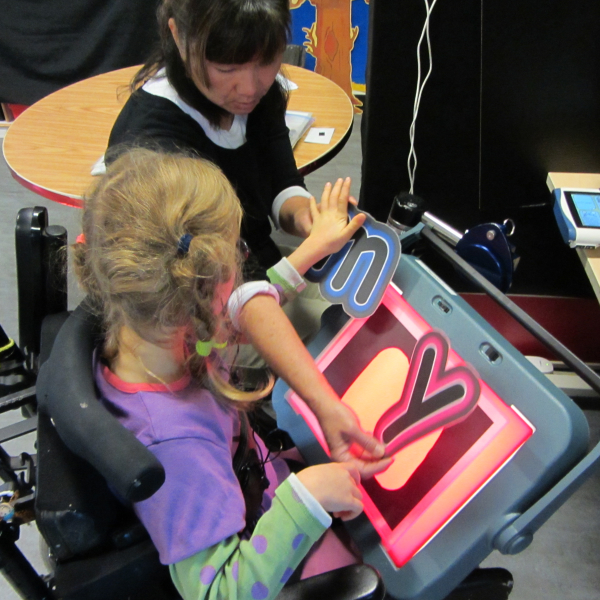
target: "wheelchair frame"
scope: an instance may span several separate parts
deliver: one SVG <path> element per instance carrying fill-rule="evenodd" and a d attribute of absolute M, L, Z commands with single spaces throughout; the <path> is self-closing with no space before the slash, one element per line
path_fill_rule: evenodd
<path fill-rule="evenodd" d="M 2 443 L 36 430 L 38 421 L 35 387 L 39 366 L 46 358 L 40 354 L 46 351 L 40 344 L 42 325 L 45 316 L 67 311 L 66 283 L 66 232 L 63 227 L 49 226 L 46 208 L 27 208 L 19 212 L 16 229 L 17 271 L 19 294 L 19 330 L 21 351 L 15 345 L 10 360 L 5 361 L 0 349 L 0 413 L 20 408 L 26 417 L 23 421 L 0 430 L 0 478 L 5 483 L 0 486 L 0 490 L 19 495 L 14 502 L 16 511 L 13 520 L 0 520 L 0 571 L 22 597 L 28 600 L 51 600 L 55 599 L 53 575 L 40 576 L 16 546 L 20 525 L 32 514 L 35 496 L 37 459 L 36 455 L 23 454 L 18 457 L 10 457 L 2 448 Z M 280 600 L 299 600 L 303 598 L 315 598 L 326 589 L 329 600 L 354 600 L 381 599 L 385 593 L 382 582 L 371 568 L 363 569 L 351 567 L 339 572 L 327 573 L 285 588 L 279 596 Z M 465 600 L 480 597 L 489 600 L 506 600 L 512 588 L 512 576 L 504 569 L 478 569 L 449 596 L 448 600 Z M 13 382 L 4 386 L 4 380 Z"/>

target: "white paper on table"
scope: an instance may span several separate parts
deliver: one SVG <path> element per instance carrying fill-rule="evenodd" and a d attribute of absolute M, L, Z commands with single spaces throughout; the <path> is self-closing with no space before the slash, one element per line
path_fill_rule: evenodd
<path fill-rule="evenodd" d="M 281 86 L 287 91 L 292 91 L 298 89 L 298 85 L 296 84 L 279 73 L 277 76 L 277 79 Z"/>
<path fill-rule="evenodd" d="M 335 128 L 316 128 L 312 127 L 308 132 L 303 142 L 309 143 L 330 144 Z"/>
<path fill-rule="evenodd" d="M 91 175 L 94 176 L 104 175 L 106 172 L 105 158 L 104 154 L 93 164 L 91 171 Z"/>

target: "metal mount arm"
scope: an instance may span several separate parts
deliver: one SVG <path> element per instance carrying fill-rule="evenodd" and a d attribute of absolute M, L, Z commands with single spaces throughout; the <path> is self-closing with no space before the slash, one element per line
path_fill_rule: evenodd
<path fill-rule="evenodd" d="M 515 554 L 521 551 L 531 543 L 534 533 L 594 472 L 600 465 L 600 442 L 541 498 L 522 514 L 515 514 L 512 522 L 496 536 L 493 543 L 495 548 L 505 554 Z M 422 226 L 419 234 L 456 267 L 470 280 L 477 285 L 552 352 L 564 362 L 596 391 L 600 394 L 600 377 L 587 365 L 486 279 L 462 258 L 456 254 L 450 246 L 439 238 L 429 226 Z"/>

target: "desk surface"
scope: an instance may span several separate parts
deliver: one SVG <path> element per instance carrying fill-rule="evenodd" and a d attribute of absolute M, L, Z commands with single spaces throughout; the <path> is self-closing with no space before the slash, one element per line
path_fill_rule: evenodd
<path fill-rule="evenodd" d="M 139 67 L 130 67 L 89 78 L 57 91 L 28 108 L 9 128 L 4 141 L 4 155 L 13 176 L 25 186 L 45 197 L 65 204 L 80 207 L 82 198 L 93 181 L 90 171 L 93 165 L 105 151 L 111 128 L 128 95 L 127 85 Z M 349 98 L 339 86 L 328 79 L 311 71 L 284 64 L 283 73 L 299 87 L 290 94 L 289 109 L 311 112 L 316 119 L 314 127 L 335 127 L 335 132 L 329 145 L 305 143 L 302 139 L 295 147 L 294 154 L 299 169 L 306 174 L 331 159 L 343 146 L 350 134 L 353 118 L 353 109 Z"/>
<path fill-rule="evenodd" d="M 569 187 L 576 188 L 600 188 L 600 174 L 558 173 L 548 173 L 547 184 L 551 192 L 557 188 Z M 600 248 L 592 250 L 577 248 L 577 252 L 584 266 L 585 271 L 591 283 L 597 297 L 600 303 Z"/>

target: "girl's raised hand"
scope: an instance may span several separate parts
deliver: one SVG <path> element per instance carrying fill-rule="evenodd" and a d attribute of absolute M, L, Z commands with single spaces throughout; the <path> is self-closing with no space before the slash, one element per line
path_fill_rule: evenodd
<path fill-rule="evenodd" d="M 288 259 L 300 274 L 304 274 L 309 268 L 322 259 L 338 251 L 345 245 L 364 223 L 367 216 L 361 213 L 348 221 L 348 203 L 355 204 L 355 200 L 350 197 L 351 178 L 339 179 L 334 184 L 326 183 L 319 206 L 313 197 L 310 198 L 310 211 L 312 219 L 312 227 L 308 237 Z"/>
<path fill-rule="evenodd" d="M 308 467 L 297 473 L 297 477 L 326 511 L 343 520 L 350 520 L 359 515 L 363 510 L 362 495 L 358 486 L 360 479 L 359 471 L 354 464 L 350 462 L 344 463 L 330 463 Z"/>
<path fill-rule="evenodd" d="M 330 182 L 325 185 L 321 199 L 321 203 L 317 206 L 315 200 L 311 197 L 310 206 L 313 223 L 309 239 L 314 237 L 314 241 L 320 246 L 323 253 L 323 257 L 339 251 L 364 223 L 366 219 L 365 214 L 358 214 L 352 220 L 348 222 L 348 206 L 350 195 L 351 180 L 348 176 L 346 179 L 338 179 L 333 186 Z"/>

